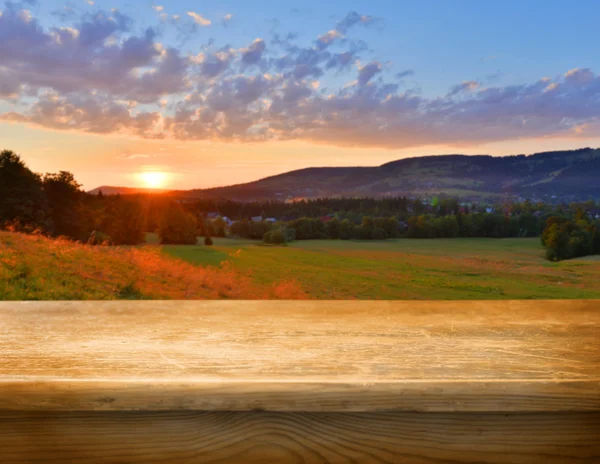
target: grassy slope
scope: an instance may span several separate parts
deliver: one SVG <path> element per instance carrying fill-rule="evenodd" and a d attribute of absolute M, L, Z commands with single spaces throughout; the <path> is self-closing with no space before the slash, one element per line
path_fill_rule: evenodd
<path fill-rule="evenodd" d="M 146 246 L 138 248 L 90 247 L 69 242 L 4 232 L 0 232 L 0 299 L 22 300 L 27 299 L 206 298 L 285 298 L 436 299 L 587 298 L 600 298 L 600 269 L 597 256 L 555 264 L 545 261 L 539 239 L 500 239 L 398 240 L 381 242 L 301 241 L 286 247 L 271 247 L 247 240 L 215 239 L 215 246 Z"/>
<path fill-rule="evenodd" d="M 302 298 L 306 296 L 294 282 L 276 279 L 264 285 L 255 282 L 248 276 L 227 266 L 204 268 L 165 256 L 158 247 L 151 246 L 136 248 L 92 247 L 65 241 L 5 232 L 0 232 L 0 300 L 118 299 L 123 298 L 185 299 L 242 298 L 246 299 L 267 298 Z"/>
<path fill-rule="evenodd" d="M 166 246 L 164 252 L 195 264 L 214 265 L 226 260 L 235 268 L 251 274 L 254 281 L 265 286 L 277 279 L 296 279 L 311 298 L 410 299 L 487 299 L 600 298 L 600 267 L 594 259 L 585 259 L 556 263 L 545 262 L 539 239 L 463 239 L 441 240 L 399 240 L 380 242 L 300 241 L 286 247 L 267 247 L 248 241 L 232 241 L 221 239 L 211 248 L 202 246 L 188 247 Z"/>

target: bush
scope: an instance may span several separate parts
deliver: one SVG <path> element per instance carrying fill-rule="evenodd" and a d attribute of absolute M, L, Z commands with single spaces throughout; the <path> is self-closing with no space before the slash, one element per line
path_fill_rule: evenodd
<path fill-rule="evenodd" d="M 279 245 L 282 244 L 286 243 L 286 237 L 283 231 L 279 229 L 274 229 L 264 234 L 263 239 L 266 243 Z"/>
<path fill-rule="evenodd" d="M 118 289 L 117 294 L 117 299 L 132 300 L 141 300 L 145 298 L 141 291 L 133 281 L 128 284 Z"/>
<path fill-rule="evenodd" d="M 96 246 L 99 245 L 107 245 L 109 246 L 113 244 L 111 237 L 105 233 L 100 231 L 93 231 L 90 235 L 87 241 L 87 244 Z"/>
<path fill-rule="evenodd" d="M 179 204 L 174 204 L 169 207 L 163 219 L 162 224 L 159 230 L 160 244 L 188 244 L 193 245 L 197 243 L 197 235 L 196 237 L 197 223 L 196 219 L 192 214 L 184 211 Z"/>
<path fill-rule="evenodd" d="M 547 224 L 542 235 L 542 242 L 546 249 L 546 258 L 551 261 L 557 261 L 600 253 L 600 242 L 598 239 L 598 224 L 591 224 L 584 220 L 580 220 L 576 222 L 560 218 L 552 217 L 547 220 Z"/>
<path fill-rule="evenodd" d="M 385 230 L 380 227 L 376 227 L 372 230 L 371 234 L 371 238 L 374 240 L 384 240 L 387 238 L 387 234 Z"/>
<path fill-rule="evenodd" d="M 294 228 L 286 227 L 284 231 L 286 242 L 296 241 L 296 231 Z"/>
<path fill-rule="evenodd" d="M 204 245 L 207 246 L 211 246 L 213 245 L 213 241 L 211 237 L 209 236 L 205 236 L 204 239 Z"/>

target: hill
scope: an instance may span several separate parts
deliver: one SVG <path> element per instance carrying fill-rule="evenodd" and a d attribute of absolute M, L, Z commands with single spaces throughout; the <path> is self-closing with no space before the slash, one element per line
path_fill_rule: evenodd
<path fill-rule="evenodd" d="M 257 284 L 251 277 L 228 266 L 214 267 L 199 267 L 161 254 L 159 247 L 149 246 L 138 248 L 112 247 L 93 247 L 66 240 L 53 240 L 41 236 L 27 235 L 0 231 L 0 300 L 95 300 L 114 299 L 209 299 L 228 298 L 251 299 L 302 299 L 305 295 L 295 282 L 278 280 L 267 284 Z"/>
<path fill-rule="evenodd" d="M 232 200 L 284 200 L 323 197 L 335 197 L 428 196 L 442 194 L 475 200 L 490 199 L 506 196 L 544 199 L 548 200 L 554 196 L 566 201 L 584 200 L 600 198 L 600 149 L 585 148 L 576 150 L 547 152 L 530 155 L 515 155 L 500 157 L 485 155 L 440 155 L 408 158 L 384 164 L 377 167 L 333 167 L 309 168 L 293 171 L 252 182 L 225 187 L 171 192 L 181 198 L 226 198 Z"/>

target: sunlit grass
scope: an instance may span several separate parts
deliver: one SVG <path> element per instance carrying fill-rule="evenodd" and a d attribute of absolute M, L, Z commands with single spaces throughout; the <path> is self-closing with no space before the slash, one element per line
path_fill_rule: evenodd
<path fill-rule="evenodd" d="M 257 283 L 248 275 L 226 263 L 217 267 L 202 267 L 165 256 L 157 246 L 136 247 L 94 247 L 63 240 L 53 240 L 42 237 L 0 232 L 0 300 L 125 299 L 216 299 L 227 298 L 250 299 L 277 298 L 300 299 L 307 296 L 294 280 L 276 279 L 264 285 Z"/>
<path fill-rule="evenodd" d="M 138 247 L 92 247 L 62 240 L 0 232 L 0 299 L 20 300 L 43 299 L 211 299 L 229 298 L 250 299 L 274 298 L 357 299 L 491 299 L 600 298 L 600 268 L 596 257 L 553 263 L 544 260 L 540 239 L 505 239 L 393 240 L 382 242 L 354 241 L 297 241 L 285 247 L 267 247 L 254 240 L 215 239 L 215 246 L 158 246 L 156 237 L 148 237 L 154 244 Z"/>
<path fill-rule="evenodd" d="M 450 239 L 428 240 L 401 239 L 381 242 L 316 240 L 295 242 L 286 247 L 258 247 L 256 242 L 230 242 L 224 238 L 212 247 L 164 247 L 162 252 L 201 266 L 215 266 L 224 261 L 231 263 L 232 267 L 252 276 L 253 281 L 265 286 L 279 278 L 296 280 L 311 298 L 329 299 L 495 299 L 600 298 L 600 266 L 592 260 L 576 260 L 553 263 L 546 261 L 539 239 Z"/>

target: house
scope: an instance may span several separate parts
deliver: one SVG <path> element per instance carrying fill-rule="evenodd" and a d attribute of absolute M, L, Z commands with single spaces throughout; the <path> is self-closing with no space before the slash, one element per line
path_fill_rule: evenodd
<path fill-rule="evenodd" d="M 209 219 L 217 219 L 215 218 L 219 217 L 219 213 L 217 212 L 210 212 L 206 214 L 206 217 Z"/>
<path fill-rule="evenodd" d="M 271 217 L 272 218 L 266 218 L 265 221 L 271 223 L 276 223 L 277 221 L 276 219 Z"/>
<path fill-rule="evenodd" d="M 252 217 L 251 220 L 253 222 L 262 222 L 263 220 L 262 216 L 254 216 L 256 217 Z"/>
<path fill-rule="evenodd" d="M 600 219 L 600 209 L 593 209 L 588 212 L 589 217 L 592 219 Z"/>

